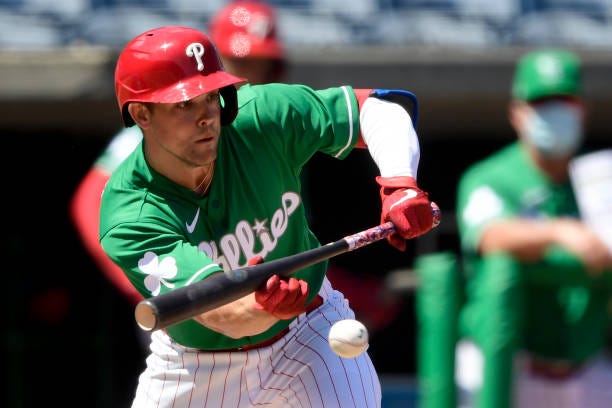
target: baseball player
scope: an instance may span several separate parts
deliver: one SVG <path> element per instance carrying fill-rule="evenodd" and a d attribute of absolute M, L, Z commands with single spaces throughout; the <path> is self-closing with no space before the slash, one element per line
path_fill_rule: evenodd
<path fill-rule="evenodd" d="M 416 180 L 420 151 L 411 115 L 417 101 L 411 93 L 399 90 L 352 89 L 349 85 L 319 90 L 296 84 L 237 85 L 247 81 L 224 71 L 213 43 L 204 33 L 191 28 L 172 26 L 147 31 L 129 42 L 118 57 L 115 73 L 115 86 L 119 108 L 126 126 L 140 126 L 144 139 L 112 175 L 103 192 L 100 215 L 100 238 L 102 247 L 144 297 L 154 296 L 260 260 L 268 261 L 308 250 L 321 245 L 308 226 L 300 191 L 300 170 L 317 151 L 342 160 L 357 146 L 367 147 L 380 172 L 381 220 L 393 221 L 397 231 L 387 239 L 398 250 L 406 250 L 406 241 L 430 231 L 433 220 L 429 195 L 419 188 Z M 326 280 L 326 261 L 282 279 L 274 275 L 254 293 L 173 326 L 152 333 L 151 351 L 134 396 L 133 407 L 223 407 L 280 406 L 287 407 L 381 407 L 380 381 L 367 352 L 348 360 L 335 355 L 328 345 L 327 335 L 333 322 L 354 316 L 347 299 Z M 359 190 L 338 204 L 337 211 L 354 211 L 359 205 Z"/>
<path fill-rule="evenodd" d="M 569 178 L 568 165 L 583 146 L 585 109 L 581 87 L 581 66 L 578 56 L 565 50 L 543 49 L 527 53 L 518 61 L 512 86 L 512 99 L 509 106 L 509 119 L 519 139 L 469 168 L 461 177 L 458 189 L 457 214 L 467 279 L 467 301 L 460 319 L 468 338 L 458 346 L 458 383 L 473 400 L 468 406 L 504 408 L 509 407 L 601 408 L 612 406 L 612 370 L 604 352 L 610 318 L 608 310 L 612 292 L 612 255 L 598 235 L 580 220 L 574 191 Z"/>
<path fill-rule="evenodd" d="M 286 59 L 285 50 L 277 34 L 277 17 L 273 7 L 264 2 L 247 0 L 228 3 L 213 16 L 209 24 L 210 36 L 217 46 L 226 70 L 237 76 L 248 78 L 250 84 L 258 84 L 283 81 L 286 73 Z M 100 269 L 115 287 L 135 306 L 143 297 L 129 281 L 119 267 L 112 262 L 100 247 L 99 240 L 99 210 L 101 193 L 111 174 L 142 140 L 142 134 L 139 126 L 132 126 L 118 132 L 78 185 L 70 201 L 70 212 L 71 218 L 84 245 Z M 146 335 L 143 340 L 148 348 L 148 339 Z M 148 334 L 139 330 L 139 334 Z"/>

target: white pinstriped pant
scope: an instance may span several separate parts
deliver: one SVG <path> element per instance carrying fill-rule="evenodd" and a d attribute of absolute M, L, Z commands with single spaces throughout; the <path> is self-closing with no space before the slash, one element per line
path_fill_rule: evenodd
<path fill-rule="evenodd" d="M 379 379 L 367 352 L 353 359 L 340 358 L 330 350 L 327 337 L 330 327 L 336 321 L 355 316 L 343 295 L 332 288 L 326 278 L 319 294 L 326 300 L 321 306 L 307 315 L 303 314 L 293 321 L 287 334 L 273 345 L 246 351 L 220 352 L 203 352 L 185 348 L 175 343 L 161 330 L 153 333 L 151 347 L 152 352 L 147 359 L 147 367 L 141 375 L 132 408 L 165 407 L 185 408 L 190 407 L 239 408 L 263 406 L 269 407 L 322 408 L 376 408 L 381 406 L 382 395 Z"/>

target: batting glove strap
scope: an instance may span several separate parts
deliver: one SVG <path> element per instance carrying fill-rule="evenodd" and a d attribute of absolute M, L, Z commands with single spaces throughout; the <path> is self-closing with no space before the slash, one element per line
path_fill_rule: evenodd
<path fill-rule="evenodd" d="M 417 185 L 416 180 L 412 177 L 405 176 L 395 177 L 384 177 L 378 176 L 375 181 L 381 186 L 380 193 L 382 204 L 381 223 L 391 221 L 395 226 L 396 232 L 390 235 L 387 239 L 390 244 L 401 251 L 405 251 L 406 247 L 406 240 L 414 238 L 424 234 L 432 228 L 434 223 L 432 211 L 432 206 L 427 193 L 421 190 Z"/>
<path fill-rule="evenodd" d="M 299 280 L 293 277 L 286 279 L 280 279 L 278 275 L 274 275 L 266 281 L 266 284 L 255 292 L 255 297 L 256 303 L 254 307 L 259 310 L 264 310 L 281 320 L 285 320 L 290 319 L 306 311 L 309 290 L 307 281 Z"/>

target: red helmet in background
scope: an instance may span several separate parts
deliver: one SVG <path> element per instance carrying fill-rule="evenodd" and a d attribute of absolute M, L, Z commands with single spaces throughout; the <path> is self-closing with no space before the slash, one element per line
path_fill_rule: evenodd
<path fill-rule="evenodd" d="M 281 60 L 285 60 L 285 51 L 277 36 L 277 24 L 275 11 L 272 6 L 263 2 L 253 1 L 236 1 L 227 5 L 214 16 L 209 25 L 209 32 L 220 53 L 224 56 L 237 58 L 248 57 L 261 57 Z"/>
<path fill-rule="evenodd" d="M 214 45 L 204 33 L 192 28 L 177 26 L 168 26 L 147 31 L 141 34 L 128 43 L 119 56 L 115 71 L 115 90 L 124 123 L 128 127 L 135 124 L 126 108 L 130 102 L 174 103 L 185 101 L 206 93 L 219 89 L 223 102 L 221 117 L 222 124 L 231 123 L 237 114 L 236 84 L 243 83 L 247 80 L 227 73 L 223 67 Z"/>

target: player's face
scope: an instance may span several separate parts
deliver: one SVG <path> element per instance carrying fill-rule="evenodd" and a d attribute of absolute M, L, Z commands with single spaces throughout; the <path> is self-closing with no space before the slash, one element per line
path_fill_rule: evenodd
<path fill-rule="evenodd" d="M 555 97 L 528 103 L 515 103 L 511 105 L 510 114 L 510 119 L 523 143 L 539 157 L 549 160 L 565 160 L 572 156 L 579 148 L 583 137 L 582 131 L 584 111 L 583 103 L 579 99 Z"/>
<path fill-rule="evenodd" d="M 217 90 L 183 102 L 166 104 L 162 103 L 150 105 L 150 120 L 145 132 L 148 137 L 147 143 L 153 143 L 151 151 L 161 155 L 169 155 L 192 167 L 204 166 L 216 160 L 218 142 L 221 128 L 220 119 L 221 108 L 219 91 Z"/>

